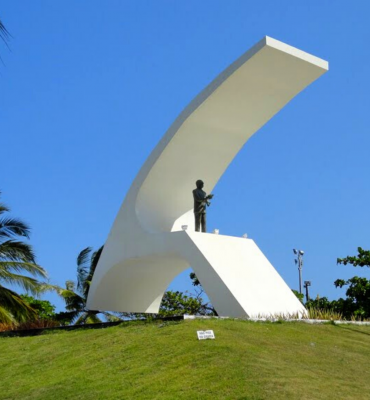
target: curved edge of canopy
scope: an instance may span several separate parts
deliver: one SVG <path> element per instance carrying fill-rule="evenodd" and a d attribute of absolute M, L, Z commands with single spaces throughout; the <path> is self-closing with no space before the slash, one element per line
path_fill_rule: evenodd
<path fill-rule="evenodd" d="M 182 225 L 188 225 L 189 229 L 194 230 L 192 214 L 192 193 L 197 179 L 202 179 L 205 183 L 205 190 L 210 193 L 234 158 L 249 138 L 267 122 L 294 97 L 311 83 L 328 70 L 328 62 L 269 37 L 265 37 L 220 74 L 185 108 L 165 134 L 143 166 L 136 178 L 127 197 L 130 201 L 126 204 L 144 230 L 150 232 L 167 232 L 180 230 Z"/>

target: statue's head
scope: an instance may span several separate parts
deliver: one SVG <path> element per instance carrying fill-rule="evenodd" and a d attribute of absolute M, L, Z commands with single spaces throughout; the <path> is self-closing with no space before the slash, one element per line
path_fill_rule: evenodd
<path fill-rule="evenodd" d="M 204 186 L 204 182 L 201 180 L 197 180 L 196 182 L 196 186 L 198 189 L 202 189 Z"/>

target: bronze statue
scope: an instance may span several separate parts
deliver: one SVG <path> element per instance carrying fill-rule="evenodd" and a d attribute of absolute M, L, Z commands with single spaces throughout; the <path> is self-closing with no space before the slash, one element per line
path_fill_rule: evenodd
<path fill-rule="evenodd" d="M 213 198 L 213 194 L 207 195 L 205 191 L 202 190 L 204 186 L 204 182 L 201 180 L 197 180 L 196 183 L 197 188 L 193 190 L 194 205 L 195 227 L 195 231 L 199 232 L 201 227 L 201 232 L 206 232 L 206 207 L 211 205 L 210 204 L 209 200 Z"/>

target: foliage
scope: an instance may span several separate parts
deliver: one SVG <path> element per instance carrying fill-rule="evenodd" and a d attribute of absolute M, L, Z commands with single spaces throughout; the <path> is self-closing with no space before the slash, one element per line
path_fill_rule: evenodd
<path fill-rule="evenodd" d="M 202 285 L 198 278 L 194 272 L 190 272 L 190 278 L 192 282 L 192 285 L 197 288 L 196 295 L 197 298 L 202 299 L 203 293 L 205 293 Z M 202 303 L 201 313 L 202 312 L 204 313 L 199 315 L 211 315 L 218 316 L 218 314 L 216 310 L 210 302 L 206 303 Z"/>
<path fill-rule="evenodd" d="M 37 319 L 42 320 L 51 320 L 55 319 L 56 315 L 55 310 L 55 306 L 50 303 L 50 301 L 45 300 L 37 299 L 29 295 L 21 295 L 20 297 L 32 307 L 32 308 L 36 313 L 36 315 Z"/>
<path fill-rule="evenodd" d="M 346 293 L 347 298 L 345 300 L 341 299 L 338 300 L 342 308 L 343 314 L 347 317 L 351 315 L 365 319 L 366 318 L 370 318 L 370 280 L 355 276 L 347 280 L 339 279 L 334 282 L 335 286 L 341 288 L 345 286 L 348 286 Z"/>
<path fill-rule="evenodd" d="M 321 297 L 317 296 L 316 299 L 311 299 L 305 303 L 307 309 L 307 307 L 308 307 L 320 309 L 330 309 L 333 307 L 333 303 L 330 301 L 329 301 L 327 297 Z"/>
<path fill-rule="evenodd" d="M 97 251 L 93 252 L 89 246 L 80 252 L 77 258 L 77 285 L 72 281 L 66 281 L 66 288 L 58 288 L 57 291 L 59 295 L 63 298 L 66 304 L 66 308 L 67 312 L 61 312 L 56 315 L 56 319 L 63 324 L 71 324 L 69 323 L 81 324 L 98 323 L 103 321 L 97 315 L 102 313 L 108 318 L 112 318 L 112 314 L 104 311 L 92 310 L 87 309 L 86 305 L 88 293 L 93 275 L 98 263 L 101 254 L 103 250 L 103 245 Z"/>
<path fill-rule="evenodd" d="M 300 293 L 296 290 L 292 289 L 292 291 L 297 298 L 303 303 L 304 298 L 304 294 Z"/>
<path fill-rule="evenodd" d="M 347 299 L 339 299 L 337 306 L 342 308 L 341 311 L 346 318 L 353 316 L 360 319 L 370 318 L 370 280 L 357 276 L 351 278 L 346 280 L 341 279 L 337 279 L 334 283 L 335 286 L 340 288 L 347 287 L 346 293 Z M 356 267 L 370 267 L 370 251 L 358 247 L 358 256 L 348 256 L 344 258 L 338 258 L 336 263 L 345 265 L 350 264 Z"/>
<path fill-rule="evenodd" d="M 190 277 L 194 286 L 197 286 L 195 293 L 189 293 L 187 292 L 183 293 L 179 291 L 166 291 L 161 302 L 158 314 L 134 313 L 118 313 L 118 315 L 126 320 L 150 320 L 159 317 L 168 317 L 186 315 L 193 315 L 214 316 L 218 314 L 210 303 L 204 301 L 203 296 L 204 291 L 195 273 L 191 273 Z M 111 321 L 114 316 L 111 316 L 106 318 Z"/>
<path fill-rule="evenodd" d="M 36 295 L 49 288 L 49 285 L 39 281 L 35 278 L 46 278 L 46 272 L 43 268 L 36 264 L 35 257 L 31 246 L 21 240 L 25 239 L 29 239 L 30 230 L 29 226 L 22 221 L 18 219 L 8 216 L 10 209 L 5 205 L 0 202 L 0 322 L 9 323 L 26 321 L 28 319 L 35 316 L 35 312 L 29 304 L 25 301 L 13 290 L 6 287 L 6 285 L 18 286 L 26 291 Z"/>
<path fill-rule="evenodd" d="M 306 304 L 306 308 L 308 312 L 308 318 L 310 319 L 325 320 L 343 320 L 343 315 L 339 312 L 336 311 L 329 307 L 327 308 L 321 308 L 310 306 Z"/>
<path fill-rule="evenodd" d="M 360 247 L 358 247 L 358 255 L 356 256 L 348 256 L 344 258 L 337 258 L 337 264 L 341 264 L 345 265 L 350 264 L 356 267 L 358 266 L 363 267 L 365 266 L 370 267 L 370 251 L 364 250 Z"/>
<path fill-rule="evenodd" d="M 60 326 L 61 324 L 57 321 L 49 319 L 32 319 L 34 320 L 29 320 L 24 322 L 18 323 L 0 323 L 0 332 L 7 331 L 11 331 L 26 330 L 35 329 L 52 328 Z"/>
<path fill-rule="evenodd" d="M 190 278 L 192 282 L 192 285 L 195 286 L 201 286 L 201 284 L 199 280 L 194 272 L 191 272 L 190 274 Z"/>
<path fill-rule="evenodd" d="M 192 315 L 214 315 L 213 310 L 208 307 L 208 305 L 203 303 L 203 299 L 199 296 L 188 295 L 178 291 L 166 291 L 161 303 L 160 308 L 158 315 L 164 317 L 174 316 L 187 314 Z"/>
<path fill-rule="evenodd" d="M 355 320 L 362 320 L 370 318 L 359 309 L 358 305 L 349 298 L 345 299 L 341 298 L 331 301 L 326 297 L 321 298 L 317 297 L 316 299 L 310 299 L 305 305 L 312 319 L 334 319 Z M 324 313 L 328 317 L 324 318 Z"/>
<path fill-rule="evenodd" d="M 342 319 L 351 320 L 364 320 L 370 318 L 370 280 L 355 276 L 347 280 L 341 279 L 337 279 L 333 284 L 338 288 L 347 287 L 346 294 L 346 298 L 340 298 L 337 300 L 330 301 L 325 297 L 312 299 L 305 303 L 310 314 L 324 314 L 333 315 L 333 320 L 340 316 Z M 370 251 L 364 250 L 360 247 L 358 247 L 358 256 L 348 256 L 344 258 L 338 258 L 336 263 L 345 265 L 350 264 L 356 267 L 361 267 L 370 266 Z"/>

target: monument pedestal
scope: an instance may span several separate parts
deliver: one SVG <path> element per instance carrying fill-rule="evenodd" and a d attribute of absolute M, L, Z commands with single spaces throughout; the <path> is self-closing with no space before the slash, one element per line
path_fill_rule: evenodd
<path fill-rule="evenodd" d="M 198 249 L 198 253 L 193 255 L 191 265 L 217 312 L 220 316 L 241 317 L 252 318 L 285 315 L 296 315 L 300 318 L 307 313 L 302 304 L 287 285 L 258 247 L 253 240 L 220 235 L 189 233 L 190 238 Z"/>
<path fill-rule="evenodd" d="M 300 317 L 305 314 L 306 310 L 257 246 L 253 240 L 228 236 L 186 231 L 168 233 L 148 234 L 143 235 L 140 241 L 127 239 L 131 243 L 124 249 L 119 245 L 105 249 L 106 254 L 118 254 L 117 260 L 109 259 L 107 265 L 114 265 L 105 272 L 97 271 L 96 281 L 102 275 L 98 288 L 94 294 L 95 301 L 89 297 L 88 307 L 92 309 L 102 309 L 111 311 L 157 313 L 164 293 L 168 286 L 176 276 L 191 266 L 196 274 L 217 312 L 221 316 L 252 318 L 284 315 L 289 316 L 294 315 Z"/>

